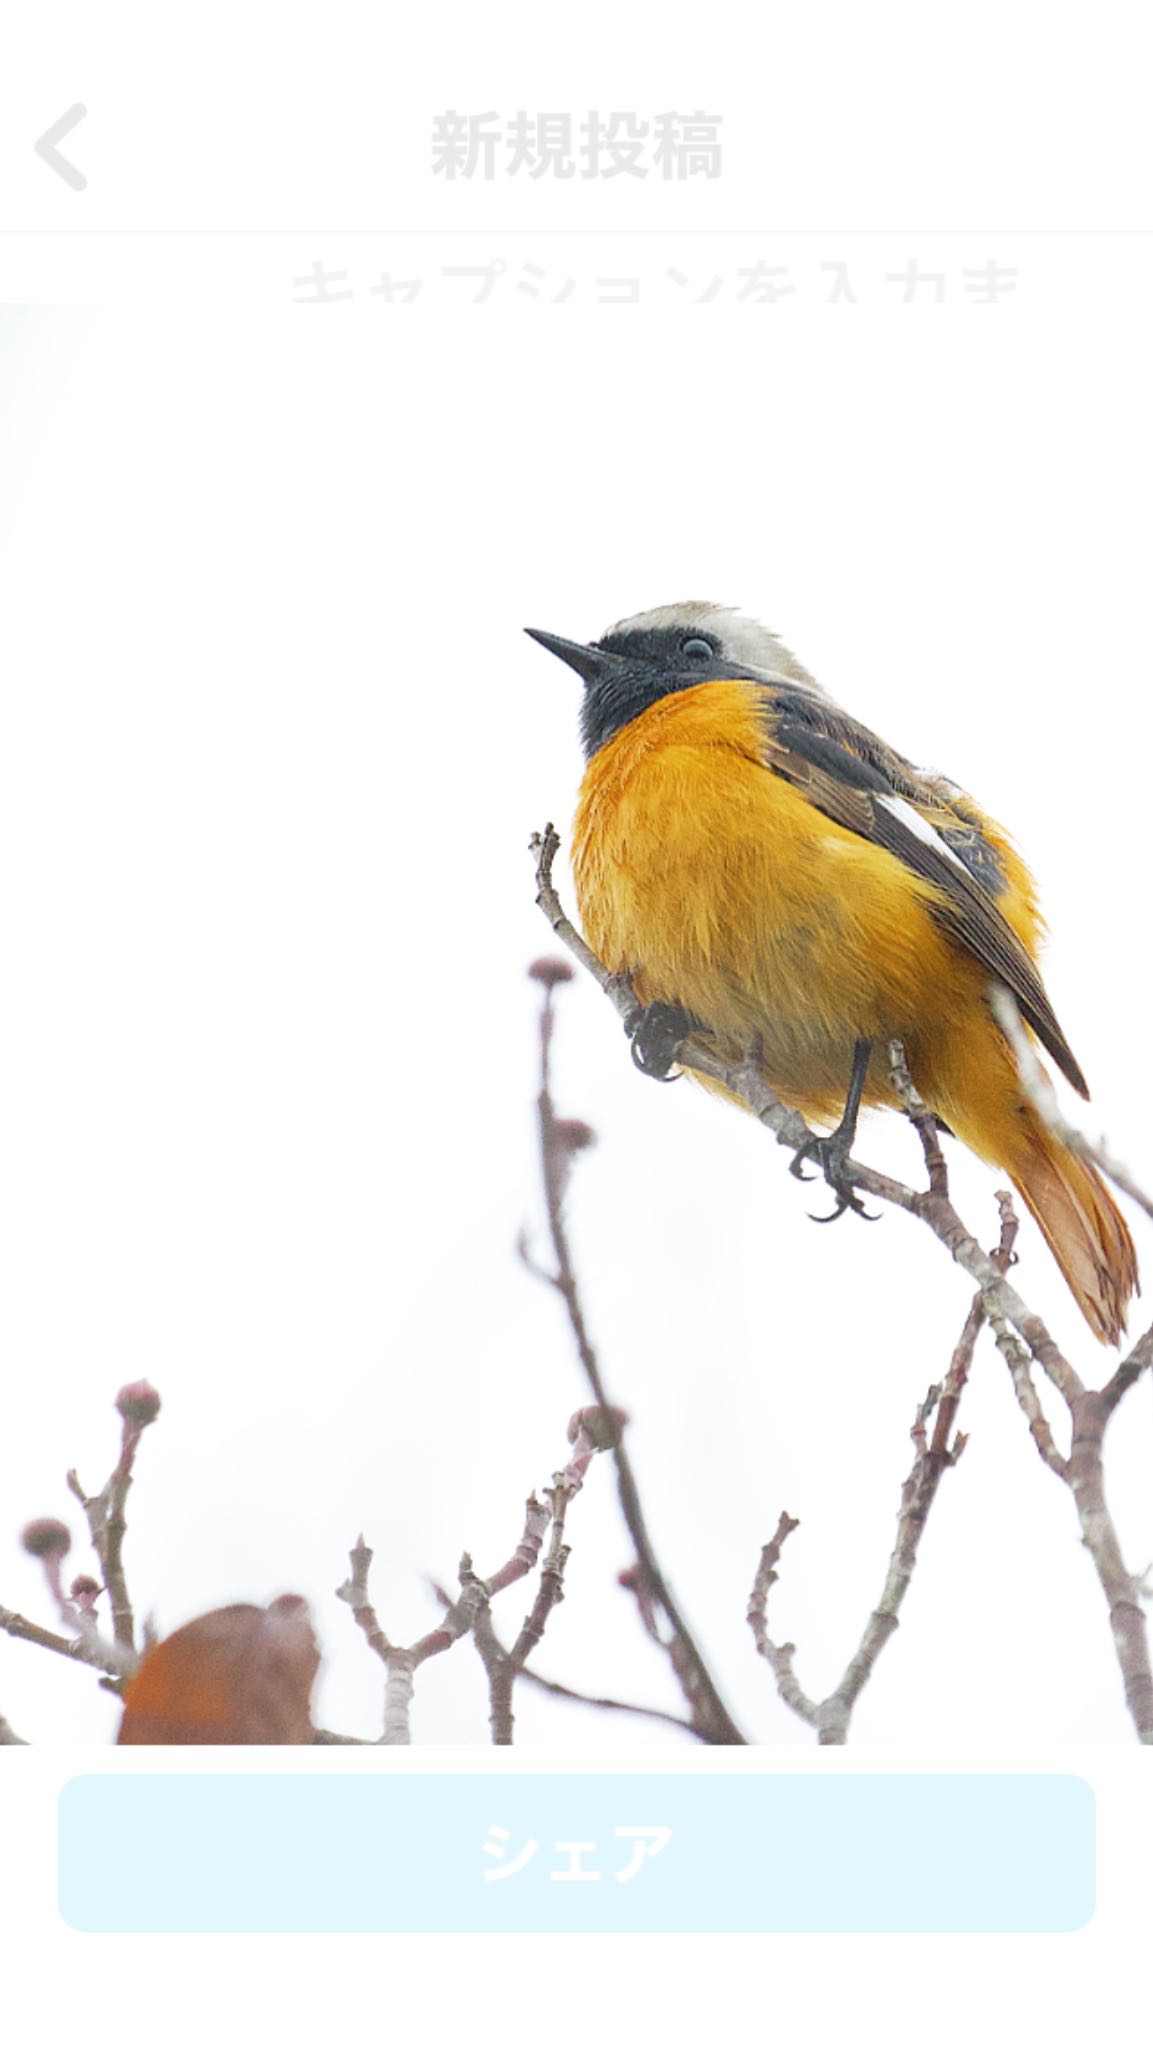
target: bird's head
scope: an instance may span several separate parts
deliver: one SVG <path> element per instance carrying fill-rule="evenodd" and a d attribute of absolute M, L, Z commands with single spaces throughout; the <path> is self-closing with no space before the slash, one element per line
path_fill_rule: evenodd
<path fill-rule="evenodd" d="M 577 671 L 585 685 L 581 730 L 589 757 L 617 731 L 663 697 L 707 682 L 740 679 L 784 683 L 813 695 L 822 695 L 821 688 L 772 631 L 736 610 L 708 602 L 688 601 L 655 608 L 620 621 L 594 642 L 581 644 L 538 629 L 526 629 L 530 636 Z"/>

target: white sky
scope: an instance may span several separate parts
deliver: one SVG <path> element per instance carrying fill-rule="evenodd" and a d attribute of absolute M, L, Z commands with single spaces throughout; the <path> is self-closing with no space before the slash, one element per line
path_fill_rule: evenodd
<path fill-rule="evenodd" d="M 1145 1066 L 1150 418 L 1147 405 L 1149 274 L 1143 243 L 1016 236 L 1019 291 L 1003 306 L 620 310 L 368 308 L 183 317 L 58 310 L 4 316 L 2 868 L 2 1331 L 7 1418 L 0 1463 L 0 1601 L 52 1622 L 15 1532 L 33 1514 L 70 1512 L 64 1469 L 100 1484 L 114 1454 L 117 1386 L 148 1375 L 165 1399 L 129 1503 L 131 1588 L 165 1632 L 207 1607 L 298 1589 L 312 1599 L 326 1655 L 319 1718 L 352 1733 L 378 1733 L 379 1672 L 332 1593 L 359 1528 L 377 1548 L 374 1595 L 394 1640 L 431 1625 L 426 1575 L 451 1576 L 464 1546 L 491 1572 L 518 1537 L 523 1496 L 562 1460 L 566 1417 L 586 1397 L 558 1309 L 513 1257 L 520 1225 L 541 1229 L 534 1140 L 535 994 L 523 971 L 549 940 L 534 903 L 527 835 L 551 816 L 566 834 L 580 772 L 576 680 L 521 635 L 523 623 L 589 637 L 625 611 L 707 595 L 764 616 L 845 704 L 908 753 L 951 774 L 1012 828 L 1043 885 L 1053 1002 L 1095 1092 L 1085 1119 L 1150 1179 L 1153 1131 Z M 634 1076 L 615 1017 L 590 984 L 565 995 L 557 1056 L 559 1108 L 597 1126 L 569 1205 L 588 1309 L 613 1395 L 634 1417 L 630 1441 L 659 1552 L 739 1720 L 758 1743 L 809 1743 L 755 1660 L 743 1613 L 759 1550 L 784 1506 L 801 1518 L 770 1613 L 813 1693 L 836 1681 L 882 1583 L 916 1402 L 945 1369 L 971 1290 L 926 1234 L 900 1217 L 818 1231 L 777 1147 L 687 1084 L 658 1090 Z M 1042 1467 L 987 1338 L 964 1407 L 971 1445 L 941 1489 L 901 1628 L 857 1710 L 854 1739 L 899 1750 L 928 1732 L 959 1760 L 998 1737 L 1129 1741 L 1104 1608 L 1065 1493 Z M 572 1510 L 568 1599 L 551 1620 L 539 1666 L 575 1684 L 676 1707 L 675 1688 L 613 1580 L 629 1555 L 605 1460 Z M 86 1673 L 0 1638 L 0 1709 L 32 1740 L 106 1740 L 116 1712 Z M 1109 1490 L 1130 1565 L 1153 1556 L 1149 1384 L 1130 1397 L 1109 1445 Z M 478 1661 L 465 1645 L 418 1676 L 415 1739 L 482 1743 L 488 1734 Z M 571 1712 L 520 1690 L 517 1739 L 603 1749 L 680 1740 L 652 1725 Z M 1088 1373 L 1107 1370 L 1028 1222 L 1018 1280 Z M 960 1208 L 985 1242 L 995 1237 L 994 1176 L 951 1149 Z M 861 1156 L 915 1170 L 915 1147 L 894 1118 L 867 1124 Z M 893 266 L 888 245 L 841 237 L 863 277 Z M 959 245 L 918 238 L 917 253 L 957 270 Z M 527 1605 L 517 1588 L 496 1609 L 507 1635 Z M 1153 1290 L 1149 1229 L 1133 1225 Z"/>

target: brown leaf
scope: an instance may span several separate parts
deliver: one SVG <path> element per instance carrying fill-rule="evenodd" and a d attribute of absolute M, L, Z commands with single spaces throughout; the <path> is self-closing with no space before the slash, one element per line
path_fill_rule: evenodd
<path fill-rule="evenodd" d="M 306 1602 L 297 1595 L 285 1595 L 266 1608 L 237 1604 L 201 1615 L 150 1650 L 126 1690 L 118 1744 L 306 1744 L 312 1741 L 311 1694 L 320 1659 Z"/>

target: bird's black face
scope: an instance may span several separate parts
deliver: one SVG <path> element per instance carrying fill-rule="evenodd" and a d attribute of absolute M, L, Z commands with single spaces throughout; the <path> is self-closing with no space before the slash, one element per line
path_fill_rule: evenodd
<path fill-rule="evenodd" d="M 586 756 L 590 757 L 615 734 L 661 698 L 709 681 L 756 678 L 756 672 L 725 658 L 719 638 L 706 629 L 684 626 L 614 633 L 586 646 L 533 629 L 526 629 L 532 637 L 575 669 L 586 683 L 581 715 L 581 727 Z"/>

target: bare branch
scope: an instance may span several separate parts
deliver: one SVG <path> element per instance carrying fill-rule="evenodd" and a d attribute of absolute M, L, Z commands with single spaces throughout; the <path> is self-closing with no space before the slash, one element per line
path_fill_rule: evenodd
<path fill-rule="evenodd" d="M 614 1005 L 622 1021 L 627 1024 L 635 1017 L 638 1006 L 627 978 L 610 974 L 599 961 L 565 913 L 552 880 L 552 867 L 561 843 L 553 825 L 549 822 L 542 833 L 534 833 L 530 841 L 530 849 L 536 863 L 537 903 L 548 920 L 555 935 L 595 980 Z"/>
<path fill-rule="evenodd" d="M 538 1115 L 546 1212 L 556 1269 L 546 1278 L 563 1300 L 580 1361 L 601 1414 L 609 1419 L 616 1413 L 608 1397 L 596 1350 L 589 1335 L 567 1231 L 564 1201 L 571 1170 L 576 1148 L 572 1141 L 573 1125 L 556 1116 L 551 1093 L 551 1048 L 555 1017 L 554 996 L 557 979 L 552 973 L 533 970 L 543 987 L 540 1021 L 540 1081 Z M 719 1744 L 739 1744 L 745 1740 L 730 1715 L 658 1563 L 648 1532 L 631 1461 L 619 1434 L 612 1445 L 621 1508 L 651 1600 L 662 1611 L 670 1631 L 665 1646 L 685 1696 L 693 1725 L 707 1742 Z M 556 836 L 551 827 L 538 843 L 538 900 L 554 907 L 563 927 L 568 928 L 550 880 L 551 861 L 556 851 Z M 624 1000 L 621 986 L 596 963 L 596 976 L 619 1008 Z M 582 960 L 589 953 L 581 940 L 573 949 Z M 576 1130 L 586 1134 L 588 1126 L 576 1125 Z"/>
<path fill-rule="evenodd" d="M 115 1402 L 123 1422 L 119 1458 L 100 1493 L 90 1497 L 85 1493 L 74 1470 L 67 1474 L 68 1486 L 84 1510 L 111 1607 L 114 1640 L 124 1651 L 135 1654 L 134 1618 L 123 1563 L 123 1548 L 126 1529 L 125 1511 L 127 1495 L 133 1479 L 136 1453 L 144 1431 L 157 1417 L 161 1405 L 159 1393 L 145 1380 L 121 1388 Z"/>
<path fill-rule="evenodd" d="M 1068 1482 L 1068 1462 L 1058 1449 L 1032 1379 L 1032 1361 L 1028 1351 L 1003 1317 L 995 1315 L 991 1319 L 997 1346 L 1009 1369 L 1017 1401 L 1026 1419 L 1037 1450 L 1043 1461 L 1058 1478 Z"/>
<path fill-rule="evenodd" d="M 907 1064 L 903 1045 L 895 1038 L 889 1044 L 889 1066 L 894 1087 L 908 1118 L 918 1133 L 929 1179 L 929 1195 L 937 1200 L 947 1200 L 949 1192 L 948 1174 L 935 1118 L 914 1085 Z"/>
<path fill-rule="evenodd" d="M 780 1697 L 801 1719 L 813 1726 L 819 1726 L 820 1706 L 805 1693 L 796 1677 L 793 1665 L 796 1647 L 793 1643 L 778 1645 L 768 1636 L 767 1611 L 768 1593 L 779 1577 L 777 1568 L 784 1543 L 800 1524 L 798 1520 L 782 1511 L 774 1537 L 763 1547 L 749 1602 L 747 1616 L 758 1653 L 766 1659 L 773 1671 Z"/>
<path fill-rule="evenodd" d="M 1110 1415 L 1132 1387 L 1153 1362 L 1153 1326 L 1135 1344 L 1127 1357 L 1119 1363 L 1110 1379 L 1101 1390 L 1101 1397 Z"/>
<path fill-rule="evenodd" d="M 375 1554 L 360 1534 L 349 1554 L 351 1575 L 336 1589 L 336 1596 L 350 1606 L 356 1624 L 362 1631 L 369 1646 L 386 1664 L 393 1653 L 393 1647 L 381 1626 L 368 1592 L 368 1574 Z"/>
<path fill-rule="evenodd" d="M 522 1672 L 523 1681 L 540 1690 L 575 1703 L 605 1711 L 622 1713 L 658 1721 L 699 1738 L 698 1732 L 687 1719 L 662 1709 L 609 1696 L 590 1694 L 538 1673 L 529 1664 Z"/>
<path fill-rule="evenodd" d="M 549 1539 L 541 1569 L 537 1595 L 510 1651 L 502 1648 L 491 1619 L 491 1597 L 495 1589 L 511 1582 L 508 1567 L 482 1587 L 484 1597 L 474 1621 L 475 1638 L 489 1681 L 492 1742 L 503 1747 L 513 1743 L 513 1691 L 529 1657 L 542 1638 L 549 1616 L 563 1596 L 563 1579 L 570 1548 L 563 1542 L 568 1506 L 582 1486 L 589 1466 L 597 1451 L 617 1442 L 625 1417 L 613 1409 L 584 1409 L 572 1417 L 568 1430 L 572 1453 L 565 1467 L 554 1475 L 545 1510 L 533 1495 L 528 1505 L 533 1516 L 531 1539 L 521 1548 L 528 1549 L 535 1542 L 534 1563 L 546 1528 Z"/>
<path fill-rule="evenodd" d="M 116 1673 L 118 1680 L 127 1678 L 135 1670 L 136 1658 L 132 1648 L 106 1640 L 100 1630 L 94 1604 L 101 1590 L 90 1574 L 77 1575 L 66 1591 L 62 1577 L 63 1566 L 71 1548 L 72 1537 L 66 1524 L 54 1517 L 37 1517 L 22 1530 L 22 1548 L 40 1564 L 47 1590 L 68 1638 L 73 1635 L 87 1646 L 91 1665 Z M 47 1647 L 54 1647 L 57 1639 L 44 1630 L 35 1639 Z M 100 1681 L 111 1686 L 112 1680 Z"/>
<path fill-rule="evenodd" d="M 491 1598 L 536 1568 L 543 1541 L 551 1520 L 551 1511 L 548 1505 L 540 1501 L 534 1492 L 527 1499 L 524 1531 L 508 1562 L 487 1580 L 487 1597 Z"/>
<path fill-rule="evenodd" d="M 523 1533 L 507 1561 L 486 1581 L 476 1574 L 470 1554 L 463 1554 L 459 1569 L 460 1594 L 455 1601 L 440 1593 L 446 1610 L 438 1626 L 409 1646 L 396 1646 L 385 1633 L 369 1595 L 367 1582 L 374 1554 L 360 1535 L 350 1554 L 350 1576 L 337 1590 L 337 1596 L 348 1604 L 371 1649 L 386 1665 L 384 1744 L 402 1744 L 410 1742 L 410 1713 L 416 1671 L 431 1658 L 443 1653 L 472 1631 L 488 1672 L 494 1742 L 512 1742 L 512 1693 L 527 1659 L 543 1635 L 549 1614 L 562 1596 L 564 1567 L 569 1553 L 562 1540 L 568 1506 L 582 1486 L 593 1456 L 614 1441 L 624 1420 L 617 1410 L 580 1410 L 569 1424 L 570 1457 L 562 1471 L 556 1472 L 544 1503 L 533 1493 L 527 1498 Z M 550 1537 L 537 1595 L 511 1653 L 497 1643 L 488 1615 L 491 1599 L 536 1569 L 546 1534 Z"/>
<path fill-rule="evenodd" d="M 489 1604 L 485 1600 L 478 1609 L 474 1625 L 474 1640 L 488 1680 L 489 1692 L 491 1741 L 496 1746 L 510 1746 L 513 1741 L 514 1718 L 512 1700 L 516 1674 L 511 1667 L 511 1660 L 496 1634 Z"/>
<path fill-rule="evenodd" d="M 529 1686 L 575 1703 L 607 1711 L 625 1713 L 660 1721 L 693 1735 L 697 1734 L 688 1720 L 664 1710 L 639 1703 L 620 1700 L 611 1696 L 587 1693 L 541 1673 L 527 1662 L 520 1672 L 520 1678 Z M 496 1636 L 490 1611 L 485 1626 L 490 1650 L 504 1656 L 509 1654 Z M 451 1596 L 437 1581 L 430 1581 L 431 1590 L 444 1608 L 452 1606 Z"/>
<path fill-rule="evenodd" d="M 416 1670 L 428 1659 L 450 1648 L 472 1625 L 481 1594 L 472 1590 L 471 1560 L 465 1555 L 461 1565 L 462 1598 L 450 1606 L 439 1627 L 409 1646 L 394 1646 L 382 1627 L 368 1592 L 368 1576 L 374 1554 L 361 1534 L 350 1552 L 350 1576 L 337 1590 L 337 1597 L 348 1603 L 369 1647 L 386 1666 L 383 1744 L 392 1746 L 411 1742 L 410 1711 Z"/>
<path fill-rule="evenodd" d="M 1084 1543 L 1091 1556 L 1108 1605 L 1114 1645 L 1122 1673 L 1127 1704 L 1142 1744 L 1153 1745 L 1153 1683 L 1141 1579 L 1127 1571 L 1105 1495 L 1103 1471 L 1103 1438 L 1112 1410 L 1101 1392 L 1084 1392 L 1073 1407 L 1073 1434 L 1067 1480 L 1074 1497 Z"/>
<path fill-rule="evenodd" d="M 776 1646 L 768 1636 L 766 1615 L 767 1593 L 779 1575 L 776 1569 L 784 1542 L 798 1524 L 783 1513 L 774 1537 L 763 1551 L 747 1613 L 758 1651 L 770 1663 L 782 1701 L 817 1731 L 821 1745 L 841 1745 L 846 1741 L 852 1712 L 883 1648 L 898 1626 L 898 1616 L 916 1565 L 920 1542 L 943 1472 L 956 1464 L 968 1439 L 956 1431 L 956 1417 L 985 1313 L 981 1294 L 972 1303 L 942 1386 L 932 1385 L 917 1411 L 911 1432 L 916 1456 L 902 1489 L 896 1536 L 879 1602 L 869 1617 L 859 1645 L 836 1688 L 822 1702 L 813 1701 L 801 1688 L 793 1667 L 795 1645 Z M 1002 1236 L 992 1258 L 1001 1271 L 1011 1262 L 1018 1225 L 1008 1194 L 1000 1196 Z M 921 1135 L 927 1149 L 940 1150 L 935 1129 L 926 1124 Z M 937 1175 L 939 1184 L 945 1180 L 943 1157 Z M 927 1432 L 928 1420 L 936 1414 L 931 1440 Z"/>
<path fill-rule="evenodd" d="M 0 1630 L 16 1639 L 24 1640 L 71 1660 L 103 1672 L 119 1682 L 124 1676 L 124 1662 L 114 1646 L 88 1635 L 64 1636 L 46 1629 L 16 1612 L 0 1605 Z"/>
<path fill-rule="evenodd" d="M 407 1745 L 411 1743 L 410 1710 L 414 1686 L 414 1663 L 412 1651 L 394 1650 L 388 1658 L 382 1743 L 386 1745 Z"/>

